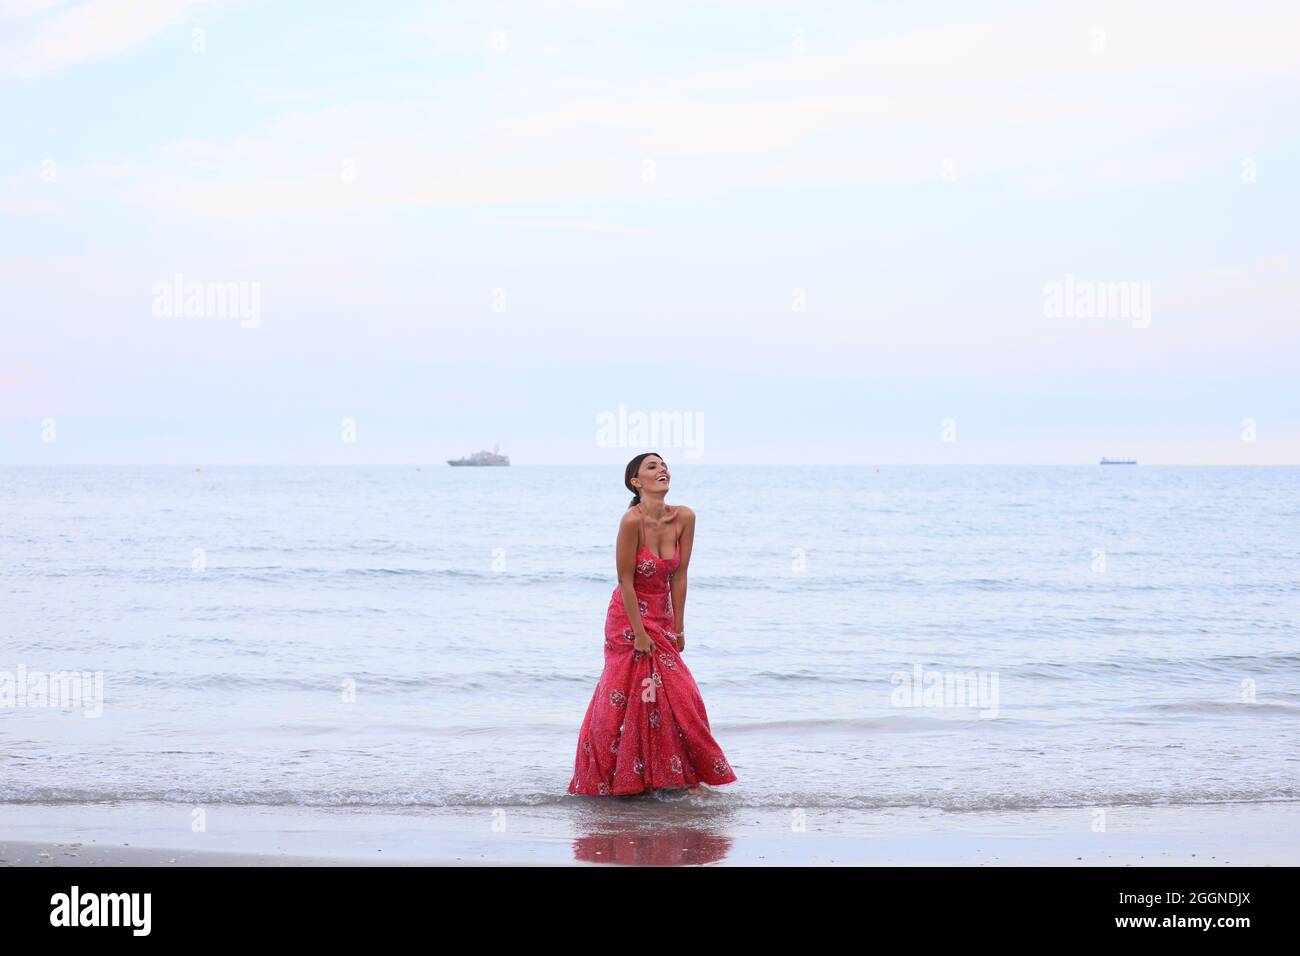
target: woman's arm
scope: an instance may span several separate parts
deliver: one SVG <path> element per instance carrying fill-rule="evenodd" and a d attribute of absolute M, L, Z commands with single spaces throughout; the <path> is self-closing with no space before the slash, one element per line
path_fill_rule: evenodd
<path fill-rule="evenodd" d="M 634 649 L 643 652 L 653 652 L 654 644 L 646 632 L 640 614 L 634 584 L 635 579 L 639 520 L 636 512 L 629 509 L 620 522 L 616 543 L 616 571 L 625 610 L 630 624 L 635 634 Z"/>
<path fill-rule="evenodd" d="M 696 517 L 694 512 L 685 506 L 678 506 L 683 524 L 681 532 L 681 556 L 679 565 L 672 576 L 670 588 L 675 618 L 675 629 L 678 635 L 678 646 L 679 652 L 684 649 L 684 614 L 686 601 L 688 578 L 688 566 L 692 548 Z"/>

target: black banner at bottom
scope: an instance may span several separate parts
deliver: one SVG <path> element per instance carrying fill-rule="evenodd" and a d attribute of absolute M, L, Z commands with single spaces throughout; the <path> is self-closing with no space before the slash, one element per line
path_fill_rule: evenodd
<path fill-rule="evenodd" d="M 9 940 L 53 941 L 72 934 L 80 944 L 95 937 L 183 942 L 335 943 L 403 937 L 423 931 L 491 933 L 494 941 L 514 930 L 544 943 L 555 929 L 571 940 L 574 933 L 618 934 L 620 922 L 653 915 L 671 920 L 674 935 L 698 925 L 703 936 L 677 936 L 694 944 L 722 941 L 743 930 L 844 928 L 860 939 L 863 932 L 921 934 L 927 943 L 949 939 L 968 943 L 992 933 L 1003 939 L 1098 938 L 1182 941 L 1196 936 L 1224 943 L 1267 939 L 1293 928 L 1296 868 L 815 868 L 677 867 L 672 875 L 657 867 L 393 867 L 175 868 L 7 868 L 0 871 L 0 914 Z"/>

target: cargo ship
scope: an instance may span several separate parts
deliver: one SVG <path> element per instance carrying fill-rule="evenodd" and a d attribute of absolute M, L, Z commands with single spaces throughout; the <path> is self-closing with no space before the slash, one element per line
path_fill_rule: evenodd
<path fill-rule="evenodd" d="M 1136 459 L 1130 458 L 1115 458 L 1103 457 L 1100 461 L 1100 465 L 1136 465 L 1137 463 Z"/>
<path fill-rule="evenodd" d="M 489 466 L 510 466 L 510 460 L 508 456 L 499 454 L 499 443 L 492 452 L 480 451 L 465 457 L 454 460 L 448 460 L 447 463 L 452 466 L 470 466 L 474 467 Z"/>

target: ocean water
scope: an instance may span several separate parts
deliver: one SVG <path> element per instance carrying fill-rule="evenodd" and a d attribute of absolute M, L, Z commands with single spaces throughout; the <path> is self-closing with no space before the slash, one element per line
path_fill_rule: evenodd
<path fill-rule="evenodd" d="M 671 500 L 699 513 L 687 606 L 687 660 L 702 690 L 714 732 L 740 779 L 709 796 L 721 807 L 968 810 L 1297 800 L 1300 787 L 1300 469 L 1277 467 L 731 467 L 675 463 Z M 579 725 L 601 671 L 604 611 L 614 586 L 613 539 L 627 496 L 620 463 L 605 467 L 431 468 L 0 468 L 0 691 L 37 672 L 102 672 L 102 708 L 7 698 L 0 707 L 0 803 L 183 802 L 407 810 L 523 806 L 587 807 L 595 798 L 567 795 Z M 971 680 L 984 696 L 959 697 L 955 683 Z"/>

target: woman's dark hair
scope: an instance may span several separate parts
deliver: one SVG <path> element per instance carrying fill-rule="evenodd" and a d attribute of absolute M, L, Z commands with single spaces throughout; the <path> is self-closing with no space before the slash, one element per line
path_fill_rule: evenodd
<path fill-rule="evenodd" d="M 631 484 L 632 478 L 636 476 L 644 459 L 652 455 L 663 460 L 660 454 L 652 452 L 647 452 L 634 457 L 627 465 L 625 471 L 625 486 L 628 490 L 633 492 L 633 497 L 628 507 L 633 507 L 640 503 L 640 495 L 636 491 Z"/>

